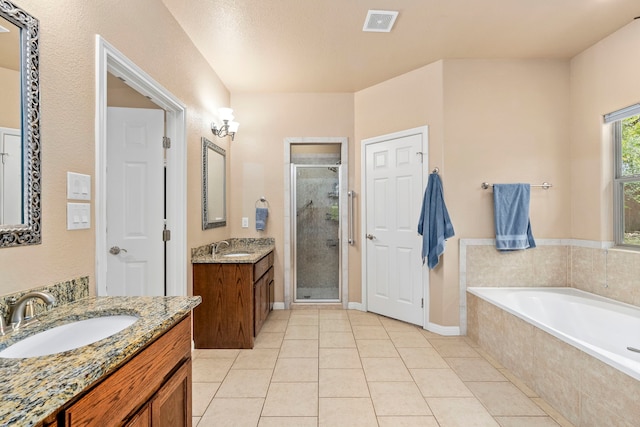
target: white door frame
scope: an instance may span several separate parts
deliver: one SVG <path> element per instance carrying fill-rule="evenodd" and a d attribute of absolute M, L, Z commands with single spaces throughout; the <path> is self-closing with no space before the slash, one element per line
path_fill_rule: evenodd
<path fill-rule="evenodd" d="M 166 136 L 171 138 L 171 147 L 167 152 L 166 202 L 167 216 L 167 228 L 171 230 L 171 237 L 166 246 L 166 269 L 167 295 L 187 296 L 187 283 L 186 200 L 186 106 L 135 64 L 99 35 L 96 35 L 96 127 L 95 217 L 96 235 L 96 290 L 98 295 L 106 295 L 106 267 L 107 263 L 106 240 L 106 145 L 107 89 L 107 72 L 124 79 L 128 85 L 143 95 L 150 97 L 152 101 L 166 111 Z"/>
<path fill-rule="evenodd" d="M 365 242 L 367 230 L 366 215 L 366 197 L 367 193 L 366 182 L 366 149 L 368 145 L 394 139 L 406 137 L 418 134 L 422 135 L 422 141 L 423 145 L 421 151 L 425 153 L 428 148 L 428 125 L 361 140 L 361 186 L 360 209 L 361 214 L 360 227 L 361 232 L 360 241 Z M 422 270 L 423 296 L 424 301 L 423 322 L 423 329 L 429 325 L 429 271 L 425 263 Z M 367 302 L 368 293 L 367 284 L 367 245 L 363 243 L 362 246 L 361 269 L 362 283 L 362 310 L 368 311 Z M 423 186 L 423 192 L 428 179 L 429 172 L 427 162 L 423 162 L 422 174 Z M 417 222 L 416 225 L 416 236 L 417 234 Z"/>
<path fill-rule="evenodd" d="M 348 177 L 348 138 L 344 137 L 291 137 L 284 140 L 284 175 L 285 179 L 284 200 L 284 285 L 284 299 L 283 306 L 275 305 L 276 308 L 289 309 L 292 301 L 292 279 L 291 275 L 293 250 L 292 237 L 292 215 L 291 196 L 292 192 L 291 167 L 291 145 L 300 144 L 341 144 L 341 152 L 340 201 L 340 265 L 341 269 L 340 273 L 342 290 L 341 301 L 343 308 L 348 309 L 348 291 L 349 287 L 348 278 L 348 218 L 347 205 Z"/>

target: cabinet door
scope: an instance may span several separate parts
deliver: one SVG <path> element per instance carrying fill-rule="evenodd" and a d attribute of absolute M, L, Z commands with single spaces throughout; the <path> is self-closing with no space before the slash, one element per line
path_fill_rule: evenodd
<path fill-rule="evenodd" d="M 151 427 L 151 415 L 150 404 L 146 404 L 124 427 Z"/>
<path fill-rule="evenodd" d="M 254 315 L 254 335 L 257 336 L 261 328 L 262 324 L 262 303 L 261 305 L 262 297 L 262 291 L 264 281 L 262 277 L 261 279 L 254 283 L 254 297 L 253 301 Z"/>
<path fill-rule="evenodd" d="M 191 427 L 192 422 L 191 393 L 191 359 L 188 359 L 158 391 L 151 401 L 151 415 L 153 427 Z"/>

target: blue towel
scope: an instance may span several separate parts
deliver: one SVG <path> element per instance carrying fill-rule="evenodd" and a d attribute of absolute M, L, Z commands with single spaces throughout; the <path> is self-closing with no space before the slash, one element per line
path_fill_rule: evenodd
<path fill-rule="evenodd" d="M 426 257 L 428 260 L 428 267 L 431 269 L 435 268 L 439 261 L 439 258 L 444 251 L 445 240 L 454 236 L 454 230 L 446 207 L 444 201 L 442 183 L 438 173 L 432 173 L 429 177 L 427 187 L 425 191 L 422 208 L 418 225 L 418 233 L 423 236 L 422 259 L 424 263 Z"/>
<path fill-rule="evenodd" d="M 265 228 L 266 222 L 268 215 L 268 208 L 256 208 L 256 230 L 264 230 Z"/>
<path fill-rule="evenodd" d="M 530 196 L 530 184 L 494 184 L 493 188 L 494 198 L 495 232 L 496 230 L 496 248 L 501 251 L 518 250 L 536 247 L 535 242 L 532 235 L 529 214 Z"/>

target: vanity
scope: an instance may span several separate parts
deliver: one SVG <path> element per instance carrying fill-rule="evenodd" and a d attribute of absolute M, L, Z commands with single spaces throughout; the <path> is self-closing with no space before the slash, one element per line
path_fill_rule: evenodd
<path fill-rule="evenodd" d="M 108 426 L 112 425 L 143 426 L 169 425 L 174 426 L 191 426 L 191 312 L 200 301 L 200 297 L 88 297 L 54 309 L 40 316 L 40 321 L 0 338 L 0 350 L 33 335 L 55 327 L 98 317 L 115 316 L 136 316 L 135 322 L 119 332 L 95 343 L 59 353 L 25 358 L 0 358 L 0 369 L 3 373 L 0 390 L 4 398 L 0 402 L 0 425 L 69 426 Z"/>
<path fill-rule="evenodd" d="M 260 239 L 228 239 L 229 246 L 222 246 L 214 255 L 210 244 L 192 251 L 193 277 L 193 293 L 202 297 L 202 304 L 194 310 L 194 339 L 196 348 L 209 348 L 248 349 L 253 348 L 255 338 L 273 307 L 274 297 L 274 239 L 270 238 Z"/>

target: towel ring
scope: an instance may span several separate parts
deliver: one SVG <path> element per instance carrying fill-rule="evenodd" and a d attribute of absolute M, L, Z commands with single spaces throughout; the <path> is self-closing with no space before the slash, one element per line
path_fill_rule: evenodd
<path fill-rule="evenodd" d="M 263 196 L 255 202 L 255 208 L 262 207 L 268 208 L 269 206 L 267 199 Z"/>

